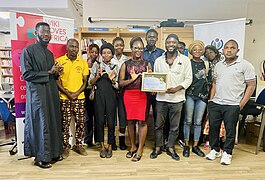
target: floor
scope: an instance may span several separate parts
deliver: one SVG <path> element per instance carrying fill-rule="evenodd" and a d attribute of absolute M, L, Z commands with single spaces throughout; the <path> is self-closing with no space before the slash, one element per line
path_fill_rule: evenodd
<path fill-rule="evenodd" d="M 152 150 L 153 142 L 151 132 L 149 134 L 141 161 L 137 162 L 132 162 L 125 157 L 126 151 L 118 150 L 113 152 L 113 157 L 109 159 L 103 159 L 99 157 L 99 151 L 97 147 L 87 148 L 88 156 L 81 156 L 71 150 L 70 155 L 66 160 L 55 163 L 51 169 L 41 169 L 33 165 L 33 159 L 31 158 L 21 160 L 17 160 L 17 155 L 10 156 L 8 152 L 10 146 L 6 146 L 0 147 L 0 179 L 76 179 L 116 179 L 122 179 L 126 180 L 135 179 L 169 180 L 178 179 L 250 179 L 265 179 L 265 153 L 260 151 L 258 155 L 254 154 L 255 148 L 254 144 L 245 143 L 236 145 L 234 151 L 233 160 L 231 166 L 226 166 L 220 165 L 220 158 L 214 161 L 210 161 L 200 157 L 192 153 L 189 158 L 184 158 L 182 155 L 182 150 L 177 144 L 176 149 L 181 158 L 180 161 L 175 161 L 169 157 L 166 153 L 161 154 L 157 159 L 150 159 L 149 156 Z M 127 143 L 128 145 L 128 139 L 126 139 Z M 203 151 L 206 153 L 209 151 Z"/>

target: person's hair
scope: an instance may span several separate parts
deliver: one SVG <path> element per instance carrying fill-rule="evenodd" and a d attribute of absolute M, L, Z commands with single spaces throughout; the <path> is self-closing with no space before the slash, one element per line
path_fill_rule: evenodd
<path fill-rule="evenodd" d="M 180 44 L 184 46 L 185 49 L 186 45 L 183 41 L 179 41 L 178 45 L 179 44 Z"/>
<path fill-rule="evenodd" d="M 69 43 L 75 41 L 79 46 L 79 44 L 78 40 L 77 40 L 73 38 L 67 40 L 67 44 L 66 44 L 68 47 Z"/>
<path fill-rule="evenodd" d="M 40 26 L 48 26 L 50 28 L 49 24 L 45 22 L 40 22 L 36 24 L 35 29 L 36 30 L 38 30 Z"/>
<path fill-rule="evenodd" d="M 132 49 L 133 48 L 133 44 L 138 41 L 142 43 L 144 45 L 143 41 L 141 37 L 133 37 L 130 42 L 130 48 Z"/>
<path fill-rule="evenodd" d="M 231 39 L 227 41 L 224 46 L 229 42 L 234 42 L 239 50 L 239 46 L 236 40 L 232 39 Z"/>
<path fill-rule="evenodd" d="M 88 47 L 89 52 L 90 51 L 94 48 L 96 48 L 99 54 L 99 46 L 96 44 L 90 44 Z"/>
<path fill-rule="evenodd" d="M 169 34 L 166 38 L 166 40 L 170 38 L 173 38 L 177 40 L 179 44 L 179 39 L 177 35 L 175 34 Z"/>
<path fill-rule="evenodd" d="M 220 58 L 221 55 L 217 49 L 217 48 L 211 45 L 207 45 L 205 48 L 205 50 L 204 57 L 207 49 L 214 51 L 214 53 L 217 55 L 214 57 Z"/>
<path fill-rule="evenodd" d="M 149 29 L 146 33 L 146 37 L 149 33 L 154 32 L 158 37 L 158 32 L 154 29 Z"/>
<path fill-rule="evenodd" d="M 124 40 L 120 37 L 115 37 L 113 40 L 112 44 L 114 47 L 114 43 L 117 41 L 121 41 L 124 45 Z"/>
<path fill-rule="evenodd" d="M 115 50 L 112 44 L 110 43 L 106 43 L 102 45 L 100 49 L 100 54 L 102 55 L 104 49 L 109 49 L 111 52 L 113 56 L 115 54 Z"/>

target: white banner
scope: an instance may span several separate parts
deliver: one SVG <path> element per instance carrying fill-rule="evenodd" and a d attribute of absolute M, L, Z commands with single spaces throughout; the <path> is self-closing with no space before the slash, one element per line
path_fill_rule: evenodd
<path fill-rule="evenodd" d="M 246 19 L 244 18 L 240 18 L 242 19 L 236 19 L 232 20 L 222 21 L 211 23 L 209 23 L 194 25 L 194 39 L 197 40 L 202 40 L 205 44 L 206 45 L 212 45 L 216 47 L 219 51 L 223 48 L 225 42 L 226 42 L 231 39 L 233 39 L 237 41 L 239 45 L 240 50 L 238 54 L 242 59 L 243 57 L 244 48 L 245 32 L 245 25 Z"/>

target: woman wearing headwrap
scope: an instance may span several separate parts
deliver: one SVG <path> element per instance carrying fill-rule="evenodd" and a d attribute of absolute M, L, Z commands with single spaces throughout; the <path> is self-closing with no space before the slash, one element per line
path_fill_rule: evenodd
<path fill-rule="evenodd" d="M 101 46 L 100 53 L 102 57 L 103 61 L 99 63 L 94 63 L 92 67 L 91 74 L 89 79 L 89 83 L 96 86 L 94 103 L 95 111 L 95 126 L 97 129 L 97 140 L 101 145 L 100 158 L 112 158 L 112 144 L 114 144 L 114 139 L 116 109 L 116 93 L 114 87 L 116 88 L 118 84 L 116 80 L 117 75 L 117 71 L 116 69 L 117 65 L 112 62 L 112 60 L 114 53 L 114 48 L 111 43 L 106 43 Z M 108 132 L 108 145 L 109 146 L 105 147 L 104 142 L 104 131 L 105 119 L 107 120 Z"/>
<path fill-rule="evenodd" d="M 184 138 L 185 144 L 183 152 L 183 157 L 189 157 L 190 153 L 189 141 L 190 133 L 190 129 L 193 119 L 194 123 L 194 143 L 191 151 L 203 158 L 205 155 L 198 146 L 198 142 L 201 134 L 201 128 L 202 120 L 206 107 L 209 95 L 207 78 L 208 74 L 205 63 L 201 58 L 204 53 L 204 42 L 196 40 L 190 44 L 189 48 L 189 52 L 192 56 L 191 62 L 193 75 L 193 80 L 191 85 L 186 91 L 185 113 L 184 126 Z"/>

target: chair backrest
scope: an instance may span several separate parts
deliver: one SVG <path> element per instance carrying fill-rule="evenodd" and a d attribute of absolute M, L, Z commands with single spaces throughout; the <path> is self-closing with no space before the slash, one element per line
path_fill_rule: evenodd
<path fill-rule="evenodd" d="M 3 121 L 7 123 L 7 122 L 14 121 L 15 118 L 12 114 L 8 108 L 6 103 L 2 100 L 0 98 L 0 116 Z"/>
<path fill-rule="evenodd" d="M 259 104 L 265 105 L 265 87 L 260 93 L 257 98 L 256 103 Z"/>

